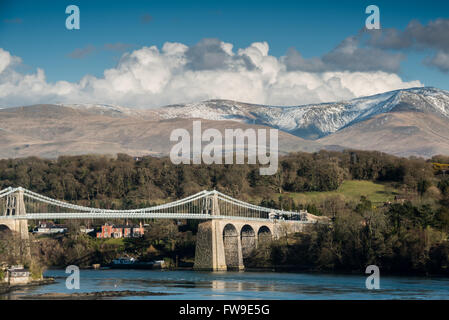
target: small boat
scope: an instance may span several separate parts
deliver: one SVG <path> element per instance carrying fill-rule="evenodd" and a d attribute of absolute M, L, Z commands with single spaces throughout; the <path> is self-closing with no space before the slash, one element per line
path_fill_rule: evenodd
<path fill-rule="evenodd" d="M 114 259 L 112 262 L 109 266 L 112 268 L 117 269 L 159 269 L 163 268 L 165 264 L 163 260 L 152 261 L 148 262 L 138 261 L 138 260 L 134 258 L 120 257 L 122 258 Z"/>

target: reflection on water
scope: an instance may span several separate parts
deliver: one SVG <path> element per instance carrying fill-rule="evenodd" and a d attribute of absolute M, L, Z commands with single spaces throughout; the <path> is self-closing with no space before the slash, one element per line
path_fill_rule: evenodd
<path fill-rule="evenodd" d="M 365 275 L 296 274 L 292 273 L 232 272 L 204 272 L 182 271 L 140 270 L 80 270 L 81 288 L 76 292 L 88 292 L 118 290 L 125 290 L 159 292 L 168 293 L 168 296 L 156 296 L 122 297 L 122 299 L 284 299 L 431 299 L 449 299 L 449 278 L 393 277 L 381 276 L 381 290 L 366 290 L 365 285 Z M 74 293 L 66 288 L 65 283 L 66 275 L 63 270 L 48 270 L 45 275 L 56 278 L 55 284 L 18 290 L 8 295 L 0 296 L 0 299 L 14 299 L 22 295 L 30 295 L 46 293 Z"/>
<path fill-rule="evenodd" d="M 277 287 L 273 284 L 267 284 L 255 282 L 228 282 L 220 280 L 211 280 L 211 289 L 221 291 L 219 290 L 234 291 L 257 291 L 261 292 L 266 291 L 275 291 Z"/>

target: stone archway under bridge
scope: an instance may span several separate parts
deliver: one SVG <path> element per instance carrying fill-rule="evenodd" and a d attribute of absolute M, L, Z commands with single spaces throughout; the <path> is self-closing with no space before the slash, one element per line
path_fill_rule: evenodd
<path fill-rule="evenodd" d="M 214 219 L 199 224 L 198 229 L 196 245 L 194 269 L 199 270 L 226 271 L 224 270 L 245 270 L 244 260 L 251 251 L 257 247 L 259 241 L 267 241 L 278 238 L 286 232 L 291 233 L 300 232 L 304 231 L 305 225 L 301 225 L 290 221 L 272 220 L 262 221 L 252 221 L 233 219 Z"/>

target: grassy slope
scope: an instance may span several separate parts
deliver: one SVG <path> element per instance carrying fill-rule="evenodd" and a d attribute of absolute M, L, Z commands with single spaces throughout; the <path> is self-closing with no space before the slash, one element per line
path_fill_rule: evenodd
<path fill-rule="evenodd" d="M 287 193 L 283 195 L 287 194 L 295 200 L 301 203 L 319 203 L 326 199 L 327 197 L 340 195 L 344 197 L 346 201 L 358 201 L 362 195 L 367 197 L 371 201 L 375 203 L 381 203 L 393 200 L 395 195 L 396 195 L 398 191 L 387 185 L 376 183 L 369 181 L 349 180 L 343 182 L 341 186 L 336 191 L 322 192 Z M 276 194 L 274 198 L 276 201 L 280 194 Z"/>

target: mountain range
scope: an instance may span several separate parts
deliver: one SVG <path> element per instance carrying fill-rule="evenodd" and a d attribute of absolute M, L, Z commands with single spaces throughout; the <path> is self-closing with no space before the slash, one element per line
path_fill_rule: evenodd
<path fill-rule="evenodd" d="M 400 156 L 413 156 L 430 157 L 437 154 L 449 154 L 449 92 L 431 87 L 422 87 L 394 91 L 338 102 L 286 107 L 251 104 L 226 100 L 211 100 L 195 103 L 170 105 L 154 109 L 136 109 L 119 106 L 96 104 L 47 104 L 0 109 L 0 158 L 31 156 L 31 155 L 52 158 L 62 155 L 68 155 L 92 153 L 113 154 L 120 152 L 136 155 L 167 155 L 174 143 L 169 142 L 171 130 L 178 128 L 192 129 L 192 119 L 201 119 L 203 129 L 214 128 L 222 131 L 226 128 L 275 128 L 280 130 L 279 139 L 280 153 L 299 151 L 313 152 L 322 149 L 353 149 L 376 150 Z"/>

